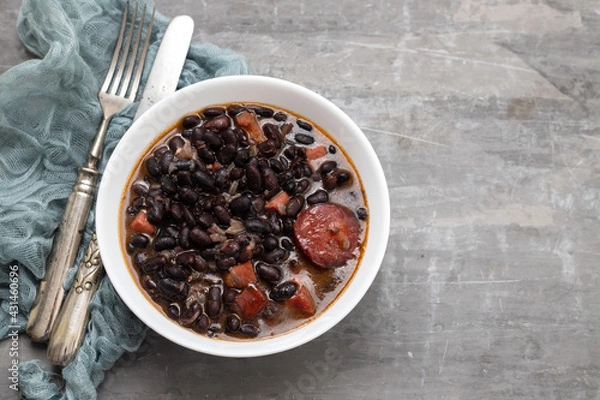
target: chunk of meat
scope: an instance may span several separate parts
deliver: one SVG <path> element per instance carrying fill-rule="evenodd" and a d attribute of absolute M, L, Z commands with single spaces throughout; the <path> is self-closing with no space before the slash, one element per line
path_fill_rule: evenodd
<path fill-rule="evenodd" d="M 349 260 L 356 256 L 355 251 L 359 245 L 360 224 L 355 215 L 347 208 L 338 204 L 328 203 L 320 203 L 306 209 L 300 213 L 294 225 L 294 235 L 297 243 L 303 253 L 311 263 L 322 268 L 329 268 L 342 266 Z"/>
<path fill-rule="evenodd" d="M 229 287 L 240 288 L 240 289 L 245 287 L 249 284 L 258 281 L 251 261 L 246 261 L 246 262 L 236 265 L 233 267 L 225 274 L 224 279 L 225 282 Z"/>
<path fill-rule="evenodd" d="M 243 111 L 235 116 L 235 121 L 245 130 L 248 135 L 249 140 L 254 144 L 258 144 L 263 142 L 267 139 L 260 127 L 256 116 L 253 112 L 247 111 Z"/>
<path fill-rule="evenodd" d="M 308 288 L 304 285 L 300 285 L 297 290 L 295 294 L 289 299 L 285 300 L 285 304 L 289 307 L 294 309 L 306 317 L 309 317 L 315 314 L 316 310 L 313 298 Z"/>
<path fill-rule="evenodd" d="M 324 156 L 327 154 L 327 150 L 325 146 L 323 145 L 318 145 L 318 146 L 310 148 L 306 148 L 305 152 L 307 160 L 315 160 Z"/>
<path fill-rule="evenodd" d="M 147 213 L 144 209 L 138 212 L 138 213 L 131 222 L 130 226 L 133 231 L 139 233 L 144 233 L 150 235 L 154 235 L 156 231 L 156 227 L 149 222 L 147 217 Z"/>
<path fill-rule="evenodd" d="M 237 296 L 235 302 L 243 319 L 249 319 L 257 315 L 266 305 L 268 300 L 266 295 L 262 291 L 252 284 L 250 284 Z"/>
<path fill-rule="evenodd" d="M 290 197 L 288 193 L 284 191 L 281 191 L 267 202 L 265 206 L 265 209 L 278 212 L 281 215 L 285 215 L 286 211 L 286 206 L 290 199 Z"/>

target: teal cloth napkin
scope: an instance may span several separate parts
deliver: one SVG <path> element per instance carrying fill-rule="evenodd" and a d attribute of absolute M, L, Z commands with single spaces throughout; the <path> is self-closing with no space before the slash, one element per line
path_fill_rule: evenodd
<path fill-rule="evenodd" d="M 100 123 L 102 112 L 96 95 L 108 69 L 126 0 L 24 0 L 17 22 L 18 33 L 26 48 L 39 58 L 25 62 L 0 75 L 0 338 L 7 338 L 15 328 L 23 333 L 39 280 L 45 274 L 45 263 L 57 228 L 76 177 L 76 168 L 84 164 L 92 140 Z M 122 354 L 138 350 L 147 329 L 127 308 L 115 293 L 109 281 L 105 277 L 90 306 L 91 318 L 83 345 L 74 361 L 57 374 L 43 370 L 38 361 L 19 360 L 19 384 L 22 395 L 29 399 L 93 399 L 97 397 L 96 389 L 104 378 L 104 371 L 110 369 Z M 250 73 L 249 68 L 244 58 L 232 51 L 222 49 L 210 44 L 192 44 L 179 83 L 179 87 L 217 76 Z M 137 102 L 113 118 L 106 137 L 102 169 L 119 139 L 131 124 Z M 157 13 L 149 54 L 152 61 L 169 19 Z M 94 222 L 93 212 L 85 228 L 84 244 L 90 239 Z M 11 296 L 11 277 L 13 280 L 18 269 L 18 300 Z M 150 70 L 147 62 L 142 83 Z M 83 243 L 77 260 L 82 259 Z M 68 278 L 72 281 L 74 268 Z M 24 334 L 20 340 L 29 340 Z"/>

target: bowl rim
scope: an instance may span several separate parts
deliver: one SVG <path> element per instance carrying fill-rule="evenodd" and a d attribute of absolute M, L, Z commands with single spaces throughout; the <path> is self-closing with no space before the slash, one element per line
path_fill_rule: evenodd
<path fill-rule="evenodd" d="M 105 266 L 106 273 L 118 295 L 131 311 L 151 329 L 171 341 L 189 349 L 211 355 L 234 358 L 263 356 L 286 351 L 304 344 L 324 334 L 348 315 L 365 295 L 378 273 L 387 247 L 390 225 L 390 204 L 388 188 L 382 166 L 371 144 L 356 123 L 335 104 L 319 94 L 298 84 L 277 78 L 254 75 L 244 75 L 212 78 L 184 87 L 156 103 L 136 120 L 119 141 L 107 163 L 99 188 L 96 206 L 96 227 L 98 243 Z M 119 212 L 125 187 L 118 183 L 125 181 L 126 186 L 131 171 L 156 137 L 170 127 L 187 112 L 199 110 L 209 105 L 240 101 L 264 103 L 276 106 L 295 102 L 296 97 L 289 96 L 298 96 L 298 107 L 282 107 L 310 120 L 315 120 L 303 112 L 317 105 L 322 108 L 322 112 L 340 123 L 339 127 L 348 140 L 358 142 L 351 145 L 360 149 L 364 156 L 353 160 L 356 170 L 360 174 L 370 214 L 365 248 L 360 262 L 354 275 L 334 302 L 315 318 L 288 332 L 267 338 L 239 341 L 209 338 L 182 327 L 162 313 L 141 290 L 123 257 L 119 240 L 119 223 L 114 221 Z M 241 93 L 240 88 L 246 94 L 233 97 L 228 101 L 200 101 L 199 93 L 214 95 L 210 99 L 219 98 L 220 94 L 230 96 L 229 91 Z M 337 142 L 343 141 L 329 130 L 324 128 Z M 113 206 L 116 200 L 120 203 L 118 207 Z M 191 107 L 190 102 L 201 105 Z M 149 129 L 156 133 L 147 135 Z M 369 166 L 363 171 L 360 166 Z M 267 97 L 274 101 L 263 101 Z M 321 121 L 313 121 L 322 126 Z M 116 241 L 118 251 L 114 251 Z M 366 170 L 369 176 L 362 174 Z M 347 146 L 341 146 L 347 151 Z"/>

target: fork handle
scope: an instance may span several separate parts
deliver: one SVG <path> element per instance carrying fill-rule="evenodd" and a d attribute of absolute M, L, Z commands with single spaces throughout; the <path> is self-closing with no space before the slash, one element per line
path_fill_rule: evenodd
<path fill-rule="evenodd" d="M 103 274 L 103 267 L 95 233 L 90 241 L 75 278 L 62 307 L 52 330 L 48 345 L 47 354 L 50 361 L 55 364 L 65 366 L 73 360 L 83 340 L 89 316 L 88 305 L 98 287 Z"/>
<path fill-rule="evenodd" d="M 36 299 L 30 313 L 26 330 L 29 336 L 36 342 L 46 342 L 49 338 L 50 333 L 57 316 L 65 295 L 64 283 L 67 272 L 73 265 L 76 257 L 90 209 L 100 173 L 97 170 L 85 167 L 79 168 L 77 181 L 69 197 L 66 209 L 55 236 L 52 248 L 48 258 L 46 274 L 40 284 Z"/>

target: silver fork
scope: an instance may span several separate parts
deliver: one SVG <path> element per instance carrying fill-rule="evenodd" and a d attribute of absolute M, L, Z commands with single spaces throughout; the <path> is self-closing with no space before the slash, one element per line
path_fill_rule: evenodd
<path fill-rule="evenodd" d="M 102 155 L 104 140 L 110 120 L 118 112 L 134 101 L 142 74 L 154 20 L 154 8 L 152 11 L 140 51 L 146 16 L 146 6 L 144 5 L 139 22 L 137 23 L 138 5 L 136 4 L 129 20 L 130 4 L 127 2 L 122 20 L 119 34 L 107 75 L 98 95 L 103 111 L 102 121 L 89 151 L 87 164 L 79 169 L 77 181 L 69 198 L 66 209 L 55 236 L 52 248 L 47 261 L 46 273 L 40 284 L 35 302 L 31 310 L 26 330 L 33 341 L 44 342 L 48 340 L 66 293 L 63 285 L 68 271 L 73 266 L 82 237 L 100 174 L 96 167 Z"/>

